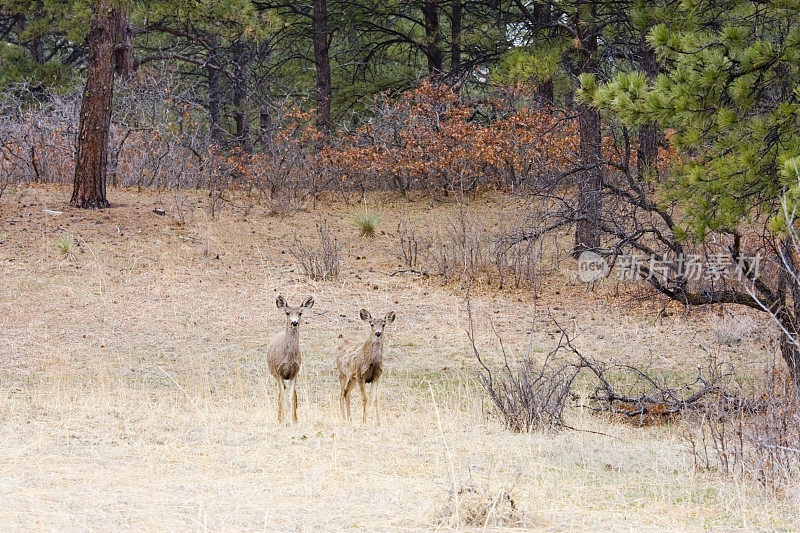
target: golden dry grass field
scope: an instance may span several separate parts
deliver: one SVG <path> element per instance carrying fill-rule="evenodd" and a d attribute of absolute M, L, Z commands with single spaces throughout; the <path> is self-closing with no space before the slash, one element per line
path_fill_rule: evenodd
<path fill-rule="evenodd" d="M 175 192 L 110 191 L 114 208 L 91 213 L 67 208 L 68 189 L 30 186 L 6 192 L 0 200 L 0 474 L 0 529 L 35 530 L 236 530 L 445 529 L 458 526 L 522 528 L 554 531 L 623 530 L 797 530 L 800 526 L 800 490 L 772 494 L 754 484 L 695 469 L 680 422 L 639 428 L 571 407 L 567 419 L 573 427 L 601 432 L 511 433 L 496 418 L 476 377 L 477 364 L 468 346 L 464 288 L 409 273 L 396 275 L 397 221 L 407 219 L 422 231 L 442 231 L 456 204 L 376 195 L 367 201 L 382 214 L 375 239 L 361 238 L 346 219 L 360 205 L 336 199 L 284 218 L 268 216 L 266 208 L 226 209 L 211 220 L 202 194 L 187 196 L 195 204 L 180 216 Z M 574 262 L 564 259 L 542 280 L 538 301 L 529 290 L 498 290 L 486 284 L 472 288 L 478 346 L 497 357 L 490 320 L 512 351 L 527 348 L 532 317 L 551 313 L 576 336 L 576 345 L 596 359 L 640 364 L 687 376 L 714 357 L 735 361 L 743 373 L 760 371 L 773 334 L 765 317 L 718 309 L 691 312 L 640 305 L 623 287 L 602 287 L 593 293 L 574 281 Z M 334 347 L 340 334 L 361 334 L 365 328 L 357 318 L 361 306 L 380 314 L 395 309 L 398 318 L 387 333 L 388 358 L 382 379 L 383 425 L 342 422 L 338 413 Z M 280 291 L 295 305 L 309 293 L 317 300 L 300 327 L 303 367 L 299 383 L 299 425 L 283 426 L 276 422 L 275 390 L 263 359 L 264 345 L 284 321 L 273 302 Z M 317 220 L 327 219 L 343 246 L 340 277 L 317 283 L 302 275 L 289 251 L 295 238 L 313 235 Z M 497 195 L 471 201 L 470 213 L 488 225 L 502 223 L 503 212 L 525 207 Z M 541 318 L 530 341 L 535 351 L 545 353 L 557 344 L 557 326 Z"/>

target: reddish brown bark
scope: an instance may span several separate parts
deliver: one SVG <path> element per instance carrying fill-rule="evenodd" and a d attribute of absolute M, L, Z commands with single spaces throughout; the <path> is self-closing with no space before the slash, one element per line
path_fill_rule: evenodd
<path fill-rule="evenodd" d="M 317 98 L 316 123 L 317 128 L 325 137 L 330 132 L 331 122 L 331 101 L 332 95 L 331 70 L 329 56 L 328 25 L 327 0 L 313 0 L 313 42 L 317 89 L 316 94 Z"/>
<path fill-rule="evenodd" d="M 132 35 L 127 15 L 127 7 L 117 7 L 109 1 L 101 0 L 93 5 L 89 32 L 87 38 L 88 55 L 87 62 L 87 77 L 82 100 L 76 146 L 74 185 L 71 205 L 82 208 L 96 209 L 110 206 L 106 196 L 106 180 L 108 160 L 108 145 L 113 96 L 114 73 L 115 69 L 123 78 L 133 74 Z"/>
<path fill-rule="evenodd" d="M 578 104 L 578 120 L 581 170 L 580 175 L 579 192 L 577 200 L 577 217 L 575 234 L 574 253 L 578 254 L 585 250 L 599 248 L 601 232 L 600 223 L 602 215 L 602 134 L 600 113 L 597 108 L 584 104 Z M 589 25 L 581 35 L 581 41 L 583 53 L 581 72 L 597 73 L 597 58 L 598 42 L 596 29 Z"/>
<path fill-rule="evenodd" d="M 113 92 L 115 43 L 118 24 L 119 12 L 106 2 L 98 2 L 93 6 L 90 29 L 87 37 L 88 53 L 88 65 L 86 82 L 82 100 L 76 150 L 76 160 L 73 195 L 70 204 L 77 207 L 95 209 L 109 206 L 106 196 L 107 153 Z"/>
<path fill-rule="evenodd" d="M 602 214 L 601 123 L 598 109 L 580 103 L 578 107 L 578 122 L 580 142 L 580 162 L 583 169 L 580 174 L 580 180 L 577 207 L 577 220 L 575 234 L 575 253 L 577 254 L 585 250 L 599 248 L 601 231 L 599 225 Z"/>
<path fill-rule="evenodd" d="M 123 79 L 128 79 L 133 76 L 135 70 L 133 52 L 133 33 L 129 19 L 129 9 L 127 5 L 123 5 L 117 8 L 114 22 L 116 26 L 114 40 L 115 38 L 114 61 L 115 73 Z"/>

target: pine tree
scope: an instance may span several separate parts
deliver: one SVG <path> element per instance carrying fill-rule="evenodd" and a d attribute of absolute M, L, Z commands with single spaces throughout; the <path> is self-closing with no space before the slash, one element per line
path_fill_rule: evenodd
<path fill-rule="evenodd" d="M 769 312 L 779 321 L 782 332 L 781 352 L 796 383 L 800 386 L 800 350 L 798 343 L 800 308 L 800 279 L 785 222 L 795 225 L 794 213 L 800 202 L 800 87 L 800 1 L 772 0 L 756 3 L 739 0 L 696 0 L 671 6 L 673 11 L 662 11 L 663 22 L 653 28 L 647 37 L 664 69 L 654 80 L 641 71 L 622 72 L 603 85 L 590 75 L 582 76 L 583 100 L 608 111 L 629 125 L 657 122 L 673 131 L 672 144 L 679 156 L 669 172 L 656 185 L 662 199 L 678 200 L 687 223 L 687 236 L 675 227 L 675 239 L 692 237 L 701 244 L 710 231 L 729 235 L 732 255 L 739 255 L 742 236 L 755 222 L 771 221 L 764 239 L 776 253 L 780 269 L 774 279 L 750 278 L 752 289 L 716 291 L 699 294 L 663 291 L 688 303 L 738 303 Z"/>

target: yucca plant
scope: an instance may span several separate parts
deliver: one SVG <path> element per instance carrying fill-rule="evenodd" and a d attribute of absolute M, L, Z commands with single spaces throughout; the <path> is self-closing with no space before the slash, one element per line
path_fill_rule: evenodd
<path fill-rule="evenodd" d="M 377 226 L 380 220 L 380 215 L 376 212 L 370 212 L 367 207 L 365 201 L 364 206 L 364 213 L 355 213 L 350 216 L 350 223 L 358 229 L 360 237 L 374 237 Z"/>
<path fill-rule="evenodd" d="M 63 258 L 69 260 L 75 257 L 74 253 L 77 245 L 73 235 L 68 234 L 61 237 L 56 241 L 55 245 L 58 251 L 59 251 Z"/>

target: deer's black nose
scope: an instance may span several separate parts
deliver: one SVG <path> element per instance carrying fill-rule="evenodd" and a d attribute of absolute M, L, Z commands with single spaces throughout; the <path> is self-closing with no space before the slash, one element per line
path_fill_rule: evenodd
<path fill-rule="evenodd" d="M 291 325 L 294 327 L 298 326 L 299 322 L 297 321 L 291 321 Z"/>
<path fill-rule="evenodd" d="M 382 332 L 378 331 L 374 333 L 376 334 L 375 335 L 379 337 L 381 336 Z"/>

